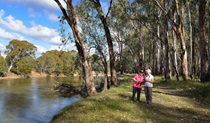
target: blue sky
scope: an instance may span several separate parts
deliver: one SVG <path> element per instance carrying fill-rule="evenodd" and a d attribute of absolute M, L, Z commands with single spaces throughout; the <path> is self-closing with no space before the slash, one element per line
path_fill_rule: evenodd
<path fill-rule="evenodd" d="M 0 50 L 2 55 L 5 56 L 4 52 L 6 48 L 6 47 L 12 39 L 24 40 L 28 41 L 36 46 L 38 50 L 36 54 L 37 54 L 37 58 L 42 52 L 48 51 L 46 50 L 58 49 L 61 44 L 60 37 L 58 32 L 57 29 L 59 29 L 59 25 L 58 16 L 62 15 L 62 14 L 56 3 L 52 0 L 0 0 Z M 75 49 L 75 47 L 73 43 L 72 43 L 65 47 L 69 50 Z M 102 4 L 105 9 L 109 0 L 102 0 Z M 75 4 L 80 1 L 78 0 L 73 0 L 74 4 Z M 60 0 L 61 2 L 64 0 Z"/>

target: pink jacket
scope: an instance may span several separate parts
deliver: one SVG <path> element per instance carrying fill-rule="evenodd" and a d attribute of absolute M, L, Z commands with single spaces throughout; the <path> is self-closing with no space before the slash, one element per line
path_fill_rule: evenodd
<path fill-rule="evenodd" d="M 142 88 L 142 84 L 144 80 L 144 76 L 141 74 L 136 74 L 133 79 L 134 81 L 133 86 L 137 88 Z M 138 84 L 138 82 L 139 82 L 139 83 Z"/>

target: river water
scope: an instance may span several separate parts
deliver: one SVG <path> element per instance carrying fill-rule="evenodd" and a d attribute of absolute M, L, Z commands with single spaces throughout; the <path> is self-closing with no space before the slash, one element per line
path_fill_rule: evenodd
<path fill-rule="evenodd" d="M 45 77 L 47 78 L 32 78 L 10 79 L 4 79 L 0 80 L 0 123 L 48 123 L 56 113 L 58 113 L 62 108 L 75 102 L 82 99 L 78 96 L 74 96 L 70 98 L 68 98 L 60 97 L 59 94 L 51 90 L 52 89 L 56 82 L 65 82 L 70 81 L 68 82 L 76 83 L 75 78 L 71 78 L 67 77 L 63 78 L 51 78 Z"/>

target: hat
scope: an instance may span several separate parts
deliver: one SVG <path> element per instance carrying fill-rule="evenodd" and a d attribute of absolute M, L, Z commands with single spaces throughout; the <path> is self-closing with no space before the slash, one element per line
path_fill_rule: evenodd
<path fill-rule="evenodd" d="M 147 73 L 151 73 L 151 70 L 149 69 L 146 70 Z"/>

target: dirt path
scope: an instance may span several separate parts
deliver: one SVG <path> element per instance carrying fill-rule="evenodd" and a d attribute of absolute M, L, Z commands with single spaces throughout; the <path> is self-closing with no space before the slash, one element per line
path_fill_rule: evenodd
<path fill-rule="evenodd" d="M 210 106 L 209 104 L 205 104 L 201 102 L 199 102 L 192 98 L 187 97 L 185 93 L 179 90 L 172 89 L 167 87 L 168 86 L 161 85 L 157 85 L 157 86 L 153 88 L 153 104 L 151 109 L 155 111 L 152 111 L 158 113 L 157 117 L 158 116 L 165 116 L 171 119 L 169 120 L 172 121 L 179 123 L 210 123 Z"/>

